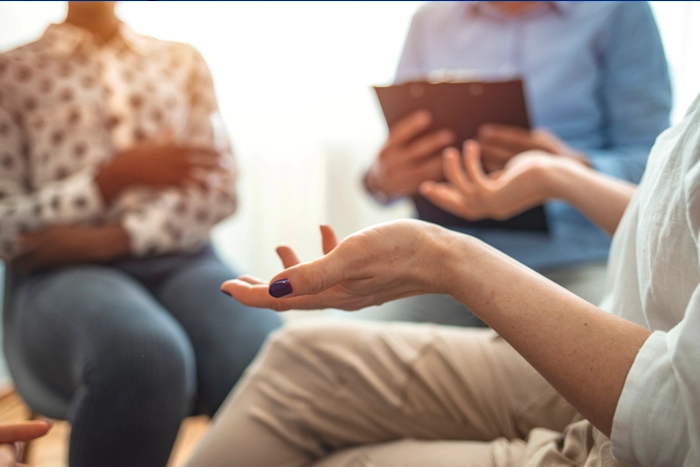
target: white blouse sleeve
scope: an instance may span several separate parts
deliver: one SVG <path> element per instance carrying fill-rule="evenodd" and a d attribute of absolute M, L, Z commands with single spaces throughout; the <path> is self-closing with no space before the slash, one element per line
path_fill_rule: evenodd
<path fill-rule="evenodd" d="M 630 465 L 657 466 L 700 466 L 700 284 L 693 293 L 680 323 L 667 332 L 656 331 L 647 340 L 638 354 L 628 375 L 615 413 L 611 438 L 613 454 L 617 459 Z M 700 251 L 700 163 L 696 163 L 685 178 L 684 191 L 687 207 L 687 222 L 697 247 Z M 690 146 L 696 142 L 687 142 Z"/>

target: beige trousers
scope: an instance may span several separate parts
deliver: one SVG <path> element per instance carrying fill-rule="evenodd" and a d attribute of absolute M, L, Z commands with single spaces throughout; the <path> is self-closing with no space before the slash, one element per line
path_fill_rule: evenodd
<path fill-rule="evenodd" d="M 214 420 L 213 426 L 187 465 L 191 467 L 295 467 L 299 466 L 336 467 L 581 466 L 617 465 L 610 455 L 609 441 L 586 421 L 507 343 L 490 329 L 470 329 L 422 324 L 328 321 L 290 327 L 274 334 Z"/>

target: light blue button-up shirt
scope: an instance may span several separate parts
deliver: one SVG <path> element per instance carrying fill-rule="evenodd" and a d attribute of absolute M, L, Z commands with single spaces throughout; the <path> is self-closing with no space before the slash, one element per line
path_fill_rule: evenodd
<path fill-rule="evenodd" d="M 649 152 L 657 136 L 668 127 L 672 99 L 669 74 L 661 40 L 649 5 L 645 2 L 546 2 L 522 14 L 508 15 L 487 2 L 430 3 L 417 12 L 411 25 L 397 72 L 396 82 L 426 78 L 441 70 L 451 70 L 488 79 L 524 77 L 531 124 L 550 130 L 574 148 L 585 152 L 596 170 L 638 184 L 644 170 Z M 466 229 L 466 233 L 472 234 L 531 267 L 540 271 L 607 259 L 610 238 L 570 206 L 561 202 L 548 202 L 546 206 L 550 228 L 549 235 L 539 233 Z"/>

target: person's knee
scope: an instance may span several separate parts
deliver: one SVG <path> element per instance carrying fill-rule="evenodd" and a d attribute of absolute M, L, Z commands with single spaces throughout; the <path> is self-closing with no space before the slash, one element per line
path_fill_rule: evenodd
<path fill-rule="evenodd" d="M 196 372 L 194 355 L 191 347 L 183 332 L 175 327 L 171 329 L 160 329 L 154 332 L 139 331 L 127 336 L 112 336 L 102 339 L 95 347 L 94 352 L 85 368 L 85 382 L 89 388 L 107 391 L 119 394 L 123 397 L 134 397 L 156 405 L 189 405 L 193 399 L 196 389 Z M 171 407 L 174 411 L 180 407 Z"/>
<path fill-rule="evenodd" d="M 314 369 L 333 368 L 339 369 L 345 365 L 347 359 L 351 357 L 364 342 L 371 343 L 374 327 L 345 321 L 324 321 L 306 324 L 287 326 L 272 333 L 252 368 L 257 374 L 272 373 L 290 374 L 294 373 L 301 374 Z"/>
<path fill-rule="evenodd" d="M 349 340 L 353 339 L 352 325 L 348 327 L 347 323 L 340 323 L 331 322 L 327 323 L 315 323 L 287 326 L 272 333 L 269 338 L 265 348 L 266 353 L 274 355 L 276 357 L 287 357 L 294 358 L 300 352 L 306 352 L 317 353 L 330 344 L 341 345 Z"/>

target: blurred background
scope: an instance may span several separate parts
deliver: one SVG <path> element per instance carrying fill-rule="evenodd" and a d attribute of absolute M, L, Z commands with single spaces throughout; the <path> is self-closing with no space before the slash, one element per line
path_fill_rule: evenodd
<path fill-rule="evenodd" d="M 205 56 L 213 74 L 220 104 L 243 173 L 239 188 L 241 203 L 238 215 L 221 223 L 213 233 L 217 251 L 240 271 L 267 278 L 281 269 L 273 248 L 284 243 L 296 248 L 304 260 L 321 255 L 318 228 L 323 221 L 332 224 L 341 237 L 377 222 L 411 214 L 410 205 L 399 203 L 389 209 L 376 205 L 361 189 L 361 174 L 386 136 L 386 128 L 371 85 L 391 83 L 412 14 L 425 2 L 172 2 L 127 2 L 119 5 L 119 15 L 136 31 L 160 38 L 192 43 Z M 674 122 L 679 120 L 700 89 L 700 4 L 692 2 L 651 2 L 664 42 L 674 84 Z M 66 13 L 64 2 L 0 2 L 0 52 L 36 39 L 50 22 L 60 22 Z M 6 380 L 6 372 L 0 367 L 0 381 Z"/>

